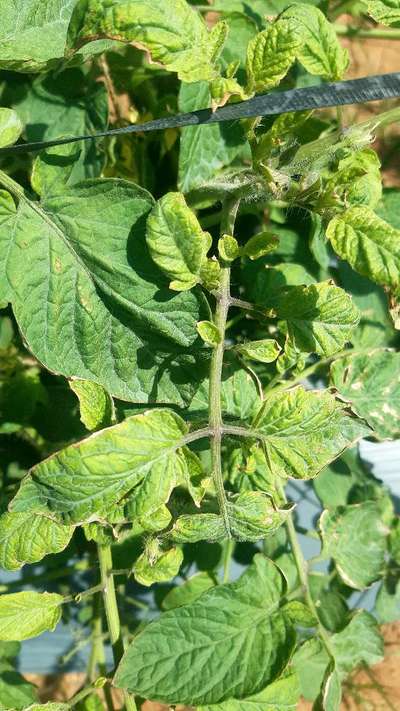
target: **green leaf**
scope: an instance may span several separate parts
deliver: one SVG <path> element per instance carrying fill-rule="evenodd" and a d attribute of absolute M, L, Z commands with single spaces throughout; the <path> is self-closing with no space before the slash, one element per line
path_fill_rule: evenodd
<path fill-rule="evenodd" d="M 306 604 L 298 600 L 294 600 L 287 603 L 282 609 L 282 610 L 288 617 L 294 625 L 299 625 L 303 627 L 314 627 L 318 624 L 318 620 L 312 613 Z"/>
<path fill-rule="evenodd" d="M 0 661 L 0 711 L 7 711 L 11 709 L 14 711 L 22 711 L 28 705 L 37 700 L 37 689 L 33 685 L 26 681 L 22 675 L 14 669 L 8 660 L 2 658 Z"/>
<path fill-rule="evenodd" d="M 4 594 L 0 596 L 0 639 L 7 641 L 20 641 L 37 636 L 48 630 L 54 630 L 61 617 L 61 606 L 63 602 L 63 597 L 54 593 L 39 593 L 30 591 L 10 594 Z"/>
<path fill-rule="evenodd" d="M 34 704 L 23 710 L 25 711 L 71 711 L 71 707 L 67 704 L 49 702 L 44 704 Z"/>
<path fill-rule="evenodd" d="M 350 296 L 342 289 L 328 281 L 308 286 L 290 286 L 280 290 L 268 300 L 268 305 L 279 318 L 287 320 L 288 328 L 288 333 L 297 348 L 305 352 L 313 352 L 327 356 L 341 350 L 350 339 L 352 333 L 359 321 L 359 313 Z"/>
<path fill-rule="evenodd" d="M 227 536 L 226 528 L 223 518 L 219 514 L 213 513 L 200 513 L 195 515 L 186 514 L 178 517 L 169 533 L 171 540 L 178 543 L 196 543 L 200 541 L 216 542 L 224 540 Z"/>
<path fill-rule="evenodd" d="M 285 583 L 282 574 L 272 562 L 258 554 L 253 563 L 237 582 L 212 588 L 192 603 L 164 613 L 137 635 L 125 654 L 118 668 L 114 684 L 142 696 L 156 698 L 166 703 L 201 704 L 214 704 L 233 697 L 242 698 L 259 692 L 280 676 L 289 661 L 295 640 L 293 630 L 279 611 L 279 601 L 285 590 Z M 179 659 L 179 682 L 174 673 Z M 211 638 L 214 644 L 207 643 Z"/>
<path fill-rule="evenodd" d="M 202 126 L 191 126 L 182 129 L 180 142 L 178 186 L 182 192 L 187 193 L 210 181 L 218 172 L 222 168 L 229 166 L 239 153 L 247 146 L 243 129 L 239 122 L 224 122 Z M 204 82 L 198 82 L 191 84 L 181 84 L 178 107 L 181 112 L 188 112 L 210 106 L 211 98 L 208 83 Z"/>
<path fill-rule="evenodd" d="M 44 70 L 53 64 L 55 59 L 63 57 L 65 48 L 69 23 L 77 0 L 54 0 L 50 5 L 39 0 L 25 0 L 17 3 L 6 0 L 0 0 L 0 15 L 2 19 L 0 31 L 0 68 L 26 72 L 36 72 Z"/>
<path fill-rule="evenodd" d="M 171 280 L 170 288 L 177 291 L 182 291 L 190 289 L 200 281 L 200 272 L 211 244 L 211 237 L 208 233 L 203 231 L 195 215 L 187 205 L 184 196 L 180 193 L 168 193 L 156 203 L 148 219 L 147 224 L 146 240 L 152 259 Z"/>
<path fill-rule="evenodd" d="M 105 7 L 100 0 L 89 0 L 86 21 L 81 33 L 86 41 L 103 37 L 129 42 L 150 53 L 152 60 L 164 66 L 167 70 L 176 72 L 182 81 L 193 82 L 201 80 L 210 80 L 217 76 L 215 62 L 223 46 L 228 28 L 225 22 L 220 22 L 209 32 L 201 15 L 184 0 L 163 0 L 162 5 L 150 0 L 112 0 Z"/>
<path fill-rule="evenodd" d="M 0 516 L 0 567 L 9 570 L 17 570 L 27 563 L 34 563 L 39 561 L 48 554 L 61 552 L 68 544 L 74 531 L 73 526 L 62 525 L 42 516 L 34 516 L 30 513 L 5 513 Z"/>
<path fill-rule="evenodd" d="M 342 79 L 349 65 L 349 55 L 347 50 L 342 47 L 337 37 L 334 26 L 330 23 L 319 9 L 303 3 L 295 3 L 284 12 L 280 19 L 287 18 L 296 25 L 297 34 L 301 41 L 297 50 L 296 57 L 308 72 L 329 80 L 337 80 Z"/>
<path fill-rule="evenodd" d="M 389 573 L 383 580 L 376 598 L 374 611 L 380 624 L 386 624 L 395 622 L 400 619 L 400 578 Z"/>
<path fill-rule="evenodd" d="M 94 382 L 83 380 L 72 380 L 68 383 L 75 394 L 76 394 L 79 400 L 81 420 L 88 430 L 95 430 L 103 428 L 111 424 L 114 417 L 114 407 L 112 398 L 103 387 Z"/>
<path fill-rule="evenodd" d="M 294 62 L 301 47 L 302 38 L 297 29 L 296 22 L 288 17 L 277 20 L 266 29 L 259 33 L 248 45 L 247 56 L 248 93 L 253 92 L 262 92 L 277 86 L 287 73 Z"/>
<path fill-rule="evenodd" d="M 362 503 L 323 512 L 319 521 L 319 526 L 323 543 L 323 553 L 334 560 L 337 569 L 341 577 L 348 586 L 357 589 L 364 589 L 381 576 L 383 571 L 386 548 L 386 538 L 388 532 L 381 519 L 382 515 L 378 503 L 367 501 Z"/>
<path fill-rule="evenodd" d="M 28 141 L 50 140 L 63 136 L 92 134 L 107 129 L 108 113 L 108 98 L 106 88 L 102 82 L 96 82 L 81 70 L 76 68 L 67 70 L 54 76 L 50 74 L 41 75 L 32 82 L 24 76 L 5 87 L 4 100 L 15 108 L 25 126 L 25 134 Z M 50 171 L 54 178 L 56 174 L 72 184 L 86 178 L 99 177 L 103 167 L 105 156 L 99 141 L 86 141 L 82 144 L 75 144 L 67 148 L 57 147 L 48 150 L 39 157 L 38 161 L 47 164 L 47 182 L 50 182 Z M 74 161 L 71 171 L 68 167 L 68 154 Z M 56 162 L 53 171 L 48 168 L 51 161 Z"/>
<path fill-rule="evenodd" d="M 112 394 L 122 399 L 145 402 L 150 399 L 181 404 L 191 395 L 191 378 L 187 370 L 195 361 L 195 354 L 184 350 L 196 339 L 195 325 L 199 316 L 200 294 L 172 295 L 148 255 L 144 240 L 145 219 L 154 202 L 148 192 L 130 183 L 116 179 L 102 179 L 81 183 L 39 203 L 21 196 L 13 227 L 10 218 L 11 203 L 7 204 L 7 215 L 0 229 L 1 256 L 0 265 L 2 297 L 11 300 L 17 321 L 30 350 L 51 371 L 96 382 Z M 30 264 L 30 269 L 21 269 L 21 251 Z M 181 368 L 177 379 L 176 368 Z"/>
<path fill-rule="evenodd" d="M 257 361 L 265 363 L 270 363 L 276 360 L 281 350 L 279 344 L 273 339 L 265 339 L 257 341 L 251 341 L 235 346 L 235 351 L 248 358 Z"/>
<path fill-rule="evenodd" d="M 255 235 L 248 240 L 245 245 L 241 249 L 242 256 L 248 256 L 251 260 L 255 260 L 268 254 L 276 249 L 279 244 L 279 237 L 271 232 L 265 231 Z"/>
<path fill-rule="evenodd" d="M 337 360 L 331 365 L 331 383 L 338 390 L 340 397 L 351 403 L 353 411 L 360 417 L 364 418 L 373 429 L 378 437 L 384 439 L 394 439 L 400 437 L 400 386 L 398 375 L 400 364 L 400 354 L 384 349 L 379 349 Z"/>
<path fill-rule="evenodd" d="M 385 25 L 390 25 L 400 23 L 400 0 L 368 0 L 367 3 L 368 14 L 376 21 Z"/>
<path fill-rule="evenodd" d="M 297 675 L 291 671 L 287 671 L 285 675 L 270 684 L 260 692 L 252 696 L 240 699 L 230 699 L 224 702 L 210 706 L 201 706 L 197 707 L 197 711 L 293 711 L 297 710 L 300 692 L 299 683 Z"/>
<path fill-rule="evenodd" d="M 146 513 L 152 513 L 151 504 L 155 502 L 155 509 L 160 505 L 158 489 L 167 486 L 168 493 L 180 478 L 182 469 L 185 465 L 184 453 L 177 451 L 183 445 L 187 427 L 181 418 L 170 410 L 156 409 L 128 418 L 121 423 L 92 435 L 78 444 L 73 444 L 35 466 L 23 482 L 18 493 L 10 506 L 13 511 L 28 512 L 36 511 L 49 513 L 67 523 L 73 523 L 107 519 L 107 515 L 131 493 L 126 503 L 128 507 L 135 507 L 135 495 L 145 499 L 151 495 Z M 152 485 L 146 496 L 146 485 L 150 476 Z M 144 514 L 143 510 L 136 501 L 137 515 Z"/>
<path fill-rule="evenodd" d="M 363 610 L 357 610 L 348 625 L 340 632 L 332 636 L 331 640 L 335 654 L 336 664 L 341 677 L 344 678 L 350 672 L 363 662 L 368 666 L 372 666 L 383 660 L 384 652 L 384 644 L 376 621 L 371 614 Z"/>
<path fill-rule="evenodd" d="M 369 148 L 365 148 L 346 157 L 339 161 L 337 169 L 324 187 L 321 199 L 322 204 L 329 202 L 336 203 L 342 208 L 346 208 L 352 205 L 365 205 L 371 208 L 376 208 L 382 197 L 382 180 L 380 170 L 380 162 L 376 152 Z"/>
<path fill-rule="evenodd" d="M 64 145 L 51 147 L 37 156 L 34 162 L 31 177 L 31 184 L 36 193 L 42 197 L 54 195 L 65 190 L 67 185 L 71 185 L 74 181 L 74 170 L 81 154 L 81 148 L 77 147 L 77 144 L 73 143 Z"/>
<path fill-rule="evenodd" d="M 395 229 L 383 220 L 375 215 L 373 211 L 364 206 L 351 208 L 339 216 L 335 217 L 329 224 L 326 233 L 334 249 L 341 258 L 347 260 L 355 271 L 377 283 L 396 289 L 400 286 L 400 230 Z"/>
<path fill-rule="evenodd" d="M 327 667 L 329 662 L 329 657 L 318 636 L 305 641 L 296 651 L 292 661 L 294 669 L 299 676 L 301 695 L 308 700 L 313 700 L 319 695 Z"/>
<path fill-rule="evenodd" d="M 221 334 L 217 326 L 213 322 L 207 321 L 201 321 L 197 323 L 197 330 L 200 336 L 204 342 L 213 347 L 218 346 L 221 342 Z"/>
<path fill-rule="evenodd" d="M 272 475 L 286 477 L 308 479 L 315 477 L 321 469 L 340 455 L 342 451 L 356 442 L 359 438 L 368 434 L 369 430 L 361 423 L 347 415 L 344 409 L 329 392 L 315 391 L 306 391 L 301 386 L 286 392 L 271 393 L 262 406 L 252 426 L 255 435 L 263 440 L 267 455 L 266 466 Z"/>
<path fill-rule="evenodd" d="M 11 145 L 17 141 L 23 130 L 23 125 L 17 113 L 12 109 L 0 107 L 0 148 Z"/>
<path fill-rule="evenodd" d="M 150 586 L 154 583 L 159 583 L 168 581 L 175 577 L 178 573 L 183 560 L 183 553 L 181 548 L 174 547 L 164 552 L 160 551 L 154 559 L 146 550 L 138 559 L 133 567 L 133 571 L 135 578 L 141 585 Z"/>
<path fill-rule="evenodd" d="M 205 592 L 215 586 L 215 579 L 207 572 L 199 572 L 183 582 L 182 584 L 172 589 L 163 599 L 162 606 L 164 610 L 169 610 L 174 609 L 183 605 L 187 605 L 193 602 Z"/>

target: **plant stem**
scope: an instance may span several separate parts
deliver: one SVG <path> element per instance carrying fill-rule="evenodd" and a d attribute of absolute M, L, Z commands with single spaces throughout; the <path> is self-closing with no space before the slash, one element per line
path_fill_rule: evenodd
<path fill-rule="evenodd" d="M 117 667 L 124 653 L 124 648 L 122 636 L 113 575 L 112 574 L 112 563 L 111 546 L 98 543 L 98 555 L 100 566 L 101 578 L 103 585 L 103 597 L 107 622 L 113 652 L 115 668 Z M 136 705 L 133 698 L 125 690 L 123 693 L 125 706 L 127 711 L 136 711 Z"/>
<path fill-rule="evenodd" d="M 227 536 L 230 537 L 230 529 L 222 471 L 221 460 L 222 422 L 221 395 L 221 382 L 223 362 L 225 333 L 230 300 L 230 268 L 228 264 L 222 262 L 221 269 L 220 289 L 216 296 L 217 302 L 214 318 L 215 323 L 221 335 L 220 342 L 213 350 L 211 358 L 209 388 L 209 425 L 212 431 L 211 436 L 211 458 L 214 484 L 221 514 L 224 520 Z M 221 235 L 226 234 L 233 234 L 235 220 L 239 204 L 239 199 L 227 199 L 223 206 L 220 231 Z"/>
<path fill-rule="evenodd" d="M 371 29 L 355 27 L 351 27 L 337 23 L 334 26 L 336 33 L 340 36 L 354 38 L 373 39 L 396 40 L 400 40 L 400 29 L 382 28 L 371 28 Z"/>
<path fill-rule="evenodd" d="M 223 557 L 223 572 L 222 583 L 228 583 L 230 578 L 230 568 L 235 546 L 235 541 L 231 539 L 225 542 L 225 545 Z"/>
<path fill-rule="evenodd" d="M 329 656 L 334 660 L 335 655 L 328 632 L 320 622 L 316 606 L 312 597 L 308 583 L 307 562 L 305 559 L 298 540 L 292 514 L 289 513 L 286 520 L 286 527 L 299 578 L 306 602 L 310 610 L 318 622 L 318 631 L 322 642 Z M 276 477 L 276 488 L 284 503 L 287 503 L 284 487 Z"/>

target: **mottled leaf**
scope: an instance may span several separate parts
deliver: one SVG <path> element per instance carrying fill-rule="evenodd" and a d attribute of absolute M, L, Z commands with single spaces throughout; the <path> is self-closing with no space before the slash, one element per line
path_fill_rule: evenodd
<path fill-rule="evenodd" d="M 287 320 L 289 335 L 298 349 L 305 352 L 314 352 L 327 356 L 342 349 L 346 342 L 350 340 L 352 333 L 359 321 L 359 313 L 350 296 L 342 289 L 329 282 L 324 282 L 307 286 L 290 286 L 279 290 L 275 295 L 268 299 L 268 305 L 279 318 Z"/>
<path fill-rule="evenodd" d="M 400 384 L 398 375 L 400 366 L 400 354 L 384 349 L 378 349 L 366 353 L 338 359 L 331 365 L 331 382 L 338 391 L 340 396 L 345 400 L 350 402 L 355 413 L 366 420 L 380 439 L 394 439 L 400 436 Z"/>
<path fill-rule="evenodd" d="M 390 25 L 400 23 L 400 0 L 367 0 L 367 5 L 368 13 L 375 21 L 386 25 Z"/>
<path fill-rule="evenodd" d="M 364 589 L 381 576 L 383 571 L 386 548 L 387 529 L 382 520 L 382 515 L 379 505 L 371 500 L 362 503 L 324 511 L 319 522 L 319 526 L 323 543 L 323 553 L 332 558 L 341 577 L 348 586 L 357 589 Z"/>
<path fill-rule="evenodd" d="M 184 443 L 183 439 L 187 429 L 182 419 L 170 410 L 156 409 L 126 419 L 122 423 L 96 433 L 79 443 L 70 446 L 33 467 L 30 475 L 25 479 L 11 505 L 13 511 L 44 511 L 68 523 L 108 519 L 107 515 L 130 493 L 127 505 L 134 508 L 135 493 L 133 489 L 141 484 L 146 485 L 148 477 L 152 477 L 152 486 L 147 496 L 155 497 L 158 507 L 158 487 L 166 486 L 170 489 L 171 483 L 170 477 L 176 476 L 176 469 L 181 472 L 183 454 L 177 451 Z M 151 513 L 152 498 L 147 503 Z"/>
<path fill-rule="evenodd" d="M 181 80 L 191 82 L 213 79 L 217 74 L 215 62 L 223 46 L 228 28 L 224 22 L 219 23 L 209 32 L 201 15 L 184 0 L 165 0 L 161 3 L 156 3 L 152 0 L 112 0 L 105 6 L 100 0 L 90 0 L 85 24 L 80 35 L 87 41 L 104 37 L 133 43 L 150 54 L 153 61 L 160 63 L 168 70 L 176 72 Z"/>
<path fill-rule="evenodd" d="M 174 547 L 164 552 L 162 550 L 154 559 L 145 551 L 137 560 L 133 568 L 134 578 L 142 585 L 149 586 L 155 583 L 159 583 L 169 581 L 177 575 L 183 559 L 183 554 L 181 548 Z"/>
<path fill-rule="evenodd" d="M 315 391 L 306 391 L 301 386 L 286 392 L 279 392 L 272 394 L 266 399 L 254 421 L 252 428 L 255 434 L 263 440 L 267 455 L 266 466 L 271 473 L 278 476 L 307 479 L 315 477 L 321 469 L 336 458 L 343 451 L 369 432 L 364 425 L 346 414 L 343 407 L 329 392 Z"/>
<path fill-rule="evenodd" d="M 248 44 L 247 58 L 248 92 L 262 92 L 277 86 L 286 74 L 295 60 L 300 49 L 302 41 L 301 35 L 297 30 L 297 22 L 289 18 L 282 18 L 273 23 L 265 30 L 256 35 L 254 39 Z"/>

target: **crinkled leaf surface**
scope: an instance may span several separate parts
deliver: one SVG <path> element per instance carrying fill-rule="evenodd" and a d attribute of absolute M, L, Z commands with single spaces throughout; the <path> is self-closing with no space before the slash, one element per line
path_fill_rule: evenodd
<path fill-rule="evenodd" d="M 71 707 L 67 704 L 49 702 L 44 704 L 34 704 L 25 709 L 24 711 L 71 711 Z"/>
<path fill-rule="evenodd" d="M 135 578 L 141 585 L 149 586 L 155 583 L 159 583 L 168 581 L 172 579 L 178 574 L 183 558 L 182 548 L 174 547 L 164 552 L 154 560 L 144 552 L 135 563 L 133 570 Z"/>
<path fill-rule="evenodd" d="M 37 636 L 47 630 L 54 630 L 61 617 L 61 606 L 63 602 L 63 596 L 53 593 L 39 593 L 31 591 L 9 594 L 0 595 L 0 640 L 20 641 Z"/>
<path fill-rule="evenodd" d="M 69 23 L 77 0 L 52 0 L 48 3 L 41 0 L 1 0 L 0 5 L 1 22 L 0 29 L 0 68 L 26 72 L 35 72 L 44 70 L 51 64 L 51 60 L 63 57 L 65 48 Z"/>
<path fill-rule="evenodd" d="M 382 515 L 379 505 L 371 500 L 362 503 L 330 510 L 325 510 L 321 516 L 319 526 L 323 543 L 323 552 L 334 560 L 338 571 L 341 577 L 348 586 L 357 589 L 364 589 L 382 575 L 386 548 L 387 530 L 382 521 Z"/>
<path fill-rule="evenodd" d="M 335 651 L 335 656 L 338 670 L 342 678 L 355 668 L 363 661 L 369 666 L 376 664 L 383 659 L 384 649 L 384 643 L 377 623 L 374 617 L 369 613 L 364 610 L 357 610 L 347 626 L 340 632 L 331 637 L 333 647 Z"/>
<path fill-rule="evenodd" d="M 331 367 L 331 382 L 337 389 L 341 397 L 350 402 L 355 413 L 366 420 L 370 425 L 378 437 L 384 439 L 388 438 L 393 439 L 400 436 L 400 384 L 399 380 L 400 362 L 400 354 L 384 349 L 378 349 L 367 353 L 336 360 Z"/>
<path fill-rule="evenodd" d="M 229 165 L 243 148 L 246 144 L 242 128 L 238 122 L 232 123 L 223 122 L 206 126 L 191 126 L 182 129 L 180 141 L 178 186 L 181 191 L 186 193 L 199 187 L 215 176 L 218 170 Z M 182 84 L 179 96 L 179 111 L 188 112 L 210 106 L 211 100 L 209 88 L 206 82 L 198 82 L 191 84 Z"/>
<path fill-rule="evenodd" d="M 147 508 L 151 507 L 152 497 L 158 500 L 158 487 L 171 488 L 171 479 L 182 466 L 182 455 L 175 451 L 184 444 L 183 438 L 187 431 L 187 427 L 181 418 L 170 410 L 156 409 L 128 418 L 119 424 L 96 433 L 79 443 L 70 446 L 45 460 L 33 468 L 30 475 L 25 479 L 11 506 L 13 511 L 44 511 L 69 523 L 108 519 L 107 516 L 126 495 L 131 492 L 128 506 L 134 507 L 136 494 L 143 497 L 140 486 L 136 491 L 130 491 L 142 483 L 146 486 L 147 477 L 153 477 L 152 486 L 144 498 L 149 499 Z"/>
<path fill-rule="evenodd" d="M 318 8 L 302 3 L 294 3 L 283 13 L 282 18 L 289 18 L 293 20 L 296 26 L 297 32 L 301 40 L 297 54 L 297 58 L 309 73 L 322 77 L 329 80 L 337 80 L 342 79 L 349 65 L 349 58 L 348 51 L 342 47 L 338 39 L 333 25 L 328 21 L 323 13 Z"/>
<path fill-rule="evenodd" d="M 326 356 L 342 349 L 346 342 L 350 340 L 352 333 L 359 321 L 359 313 L 350 296 L 342 289 L 327 282 L 306 286 L 290 286 L 280 290 L 268 302 L 278 317 L 287 320 L 289 334 L 298 349 L 305 352 L 314 352 Z"/>
<path fill-rule="evenodd" d="M 0 107 L 0 148 L 11 145 L 17 141 L 23 130 L 23 125 L 17 113 L 12 109 Z"/>
<path fill-rule="evenodd" d="M 191 288 L 200 281 L 200 272 L 211 244 L 211 238 L 209 234 L 203 231 L 195 215 L 187 205 L 184 196 L 180 193 L 168 193 L 157 202 L 147 220 L 146 240 L 152 259 L 172 281 L 170 285 L 171 290 L 183 291 Z"/>
<path fill-rule="evenodd" d="M 114 408 L 112 398 L 103 387 L 96 383 L 84 380 L 71 380 L 70 387 L 77 396 L 79 400 L 81 420 L 88 430 L 96 430 L 110 425 L 112 421 Z"/>
<path fill-rule="evenodd" d="M 376 21 L 386 25 L 390 25 L 400 23 L 400 0 L 368 0 L 367 5 L 369 15 Z"/>
<path fill-rule="evenodd" d="M 400 231 L 392 227 L 367 207 L 353 207 L 333 219 L 329 224 L 326 233 L 335 251 L 342 259 L 346 259 L 356 271 L 379 284 L 385 285 L 397 289 L 400 284 Z"/>
<path fill-rule="evenodd" d="M 248 90 L 261 92 L 276 87 L 286 74 L 295 60 L 301 46 L 302 40 L 301 36 L 297 29 L 296 22 L 289 18 L 282 18 L 273 23 L 265 30 L 256 35 L 248 45 L 247 60 Z"/>
<path fill-rule="evenodd" d="M 310 479 L 317 475 L 321 469 L 335 459 L 345 449 L 353 444 L 361 437 L 370 432 L 362 423 L 347 415 L 343 407 L 329 392 L 315 391 L 306 391 L 301 386 L 286 392 L 278 392 L 268 397 L 257 415 L 252 428 L 257 436 L 263 440 L 267 452 L 266 465 L 273 475 L 295 478 Z"/>
<path fill-rule="evenodd" d="M 125 654 L 118 668 L 114 683 L 118 687 L 126 688 L 135 693 L 169 703 L 213 704 L 232 697 L 242 698 L 259 692 L 280 675 L 286 666 L 291 654 L 295 640 L 295 633 L 278 609 L 285 587 L 283 576 L 273 562 L 258 554 L 253 563 L 237 582 L 218 586 L 204 593 L 194 602 L 164 613 L 137 635 Z"/>
<path fill-rule="evenodd" d="M 173 295 L 149 256 L 144 242 L 145 220 L 154 203 L 148 192 L 130 183 L 116 179 L 101 179 L 81 183 L 39 203 L 22 196 L 13 219 L 9 217 L 13 206 L 9 200 L 2 211 L 7 211 L 0 226 L 1 255 L 0 268 L 3 281 L 0 285 L 1 297 L 11 301 L 20 328 L 31 351 L 50 371 L 97 382 L 118 398 L 135 401 L 182 402 L 191 394 L 190 376 L 185 367 L 194 364 L 194 355 L 184 350 L 196 339 L 195 325 L 199 315 L 200 296 L 195 294 Z M 30 264 L 30 269 L 21 269 L 21 253 L 23 261 Z"/>
<path fill-rule="evenodd" d="M 5 513 L 0 516 L 0 567 L 10 570 L 17 570 L 27 563 L 39 562 L 43 557 L 51 553 L 57 553 L 61 551 L 68 545 L 74 530 L 72 526 L 62 525 L 43 516 L 26 513 Z"/>
<path fill-rule="evenodd" d="M 217 74 L 214 62 L 221 50 L 225 39 L 227 28 L 225 23 L 219 23 L 209 32 L 202 17 L 184 0 L 164 0 L 160 3 L 153 0 L 112 0 L 105 5 L 99 0 L 90 0 L 85 23 L 81 34 L 87 40 L 100 36 L 131 42 L 148 52 L 152 60 L 161 64 L 168 70 L 177 72 L 180 79 L 188 82 L 213 79 Z"/>
<path fill-rule="evenodd" d="M 289 671 L 283 676 L 270 684 L 260 692 L 252 696 L 241 699 L 230 699 L 224 702 L 210 706 L 199 706 L 196 711 L 295 711 L 298 706 L 298 701 L 300 694 L 299 681 L 296 673 Z"/>

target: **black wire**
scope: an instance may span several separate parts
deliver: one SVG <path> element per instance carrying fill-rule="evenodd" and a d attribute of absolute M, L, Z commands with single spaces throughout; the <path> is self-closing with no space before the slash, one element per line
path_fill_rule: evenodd
<path fill-rule="evenodd" d="M 285 91 L 277 91 L 257 96 L 244 101 L 226 105 L 214 111 L 208 108 L 151 121 L 141 124 L 133 124 L 125 127 L 108 130 L 93 134 L 14 145 L 0 149 L 0 155 L 14 153 L 32 152 L 55 146 L 116 135 L 160 130 L 197 125 L 204 125 L 253 117 L 279 114 L 308 109 L 316 109 L 374 101 L 400 97 L 400 72 L 393 73 L 331 83 Z"/>

